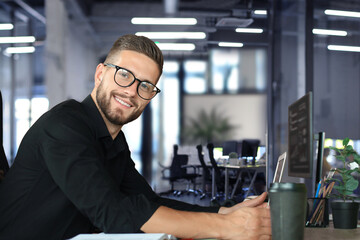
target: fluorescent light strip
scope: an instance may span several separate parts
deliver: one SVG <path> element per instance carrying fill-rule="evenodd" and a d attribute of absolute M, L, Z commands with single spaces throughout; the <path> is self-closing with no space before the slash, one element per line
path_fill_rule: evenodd
<path fill-rule="evenodd" d="M 267 15 L 267 11 L 265 10 L 254 10 L 254 14 L 259 15 Z"/>
<path fill-rule="evenodd" d="M 327 15 L 340 16 L 349 17 L 353 17 L 360 18 L 360 12 L 346 11 L 334 10 L 330 10 L 328 9 L 323 12 Z"/>
<path fill-rule="evenodd" d="M 19 36 L 17 37 L 0 37 L 0 43 L 30 43 L 35 42 L 35 37 L 31 36 Z"/>
<path fill-rule="evenodd" d="M 324 35 L 342 36 L 347 36 L 347 32 L 345 31 L 339 30 L 335 30 L 319 29 L 314 29 L 312 30 L 313 34 Z"/>
<path fill-rule="evenodd" d="M 223 47 L 243 47 L 243 43 L 229 42 L 220 42 L 219 41 L 218 46 Z"/>
<path fill-rule="evenodd" d="M 358 52 L 360 52 L 360 47 L 358 46 L 350 46 L 334 45 L 328 45 L 328 47 L 327 47 L 329 50 L 340 51 Z"/>
<path fill-rule="evenodd" d="M 9 23 L 5 24 L 0 24 L 0 30 L 12 30 L 13 28 L 13 24 Z"/>
<path fill-rule="evenodd" d="M 197 19 L 195 18 L 155 18 L 139 17 L 135 17 L 131 19 L 131 23 L 133 24 L 152 25 L 193 25 L 197 24 Z"/>
<path fill-rule="evenodd" d="M 206 38 L 206 34 L 203 32 L 137 32 L 136 35 L 145 36 L 151 39 L 204 39 Z"/>
<path fill-rule="evenodd" d="M 195 49 L 195 45 L 191 43 L 156 43 L 161 50 L 182 51 L 191 51 Z"/>
<path fill-rule="evenodd" d="M 236 28 L 236 30 L 235 31 L 239 33 L 262 33 L 263 31 L 263 29 L 255 28 Z"/>
<path fill-rule="evenodd" d="M 14 54 L 27 53 L 31 53 L 35 52 L 35 47 L 31 46 L 27 46 L 29 47 L 9 47 L 5 49 L 5 52 L 9 54 Z"/>

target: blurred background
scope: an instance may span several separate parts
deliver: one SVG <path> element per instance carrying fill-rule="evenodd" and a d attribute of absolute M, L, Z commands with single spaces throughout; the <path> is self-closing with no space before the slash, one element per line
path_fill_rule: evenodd
<path fill-rule="evenodd" d="M 271 179 L 279 155 L 287 149 L 288 106 L 309 91 L 313 91 L 313 132 L 326 132 L 325 146 L 334 146 L 340 142 L 336 139 L 351 138 L 356 149 L 360 149 L 360 1 L 354 0 L 132 0 L 125 1 L 107 0 L 6 0 L 0 2 L 0 87 L 3 98 L 3 144 L 10 166 L 13 161 L 22 138 L 31 125 L 47 110 L 66 99 L 82 100 L 91 92 L 94 82 L 94 74 L 97 64 L 103 61 L 113 42 L 120 36 L 126 34 L 145 35 L 155 41 L 163 51 L 165 58 L 164 71 L 158 86 L 162 91 L 149 105 L 143 115 L 137 120 L 123 128 L 137 166 L 153 187 L 157 187 L 159 172 L 163 166 L 170 166 L 174 144 L 185 146 L 206 145 L 209 141 L 219 144 L 227 140 L 259 139 L 266 152 L 268 168 L 267 178 Z M 173 24 L 170 18 L 185 18 L 187 22 Z M 164 16 L 168 19 L 156 23 L 150 21 Z"/>

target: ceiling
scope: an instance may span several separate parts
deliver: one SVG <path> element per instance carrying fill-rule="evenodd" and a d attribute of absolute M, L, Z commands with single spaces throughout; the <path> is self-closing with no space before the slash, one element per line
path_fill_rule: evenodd
<path fill-rule="evenodd" d="M 174 42 L 192 42 L 196 44 L 196 48 L 195 53 L 206 53 L 208 48 L 216 46 L 219 41 L 225 41 L 242 42 L 246 46 L 266 46 L 268 41 L 268 34 L 269 20 L 266 15 L 255 15 L 253 10 L 260 9 L 269 9 L 273 1 L 269 0 L 155 0 L 101 0 L 62 0 L 72 21 L 76 24 L 80 24 L 86 28 L 96 45 L 105 49 L 109 49 L 112 44 L 120 35 L 145 31 L 202 31 L 206 33 L 206 39 L 200 40 L 171 40 Z M 46 35 L 45 28 L 45 18 L 44 10 L 45 0 L 13 0 L 0 2 L 0 7 L 17 9 L 17 12 L 34 19 L 38 28 L 36 39 L 45 39 Z M 131 24 L 131 18 L 136 16 L 141 17 L 196 17 L 198 22 L 195 26 L 170 26 L 136 25 Z M 328 8 L 349 10 L 354 9 L 360 10 L 360 0 L 316 0 L 314 3 L 315 9 L 320 9 L 319 11 L 314 10 L 315 22 L 315 26 L 323 14 L 319 12 L 322 9 Z M 245 19 L 251 19 L 254 21 L 247 27 L 264 29 L 263 34 L 239 34 L 234 31 L 236 26 L 228 23 L 222 26 L 216 26 L 223 18 L 230 18 L 240 20 L 239 24 L 243 23 Z M 299 1 L 289 0 L 284 2 L 280 5 L 282 14 L 286 15 L 287 10 L 290 14 L 294 15 L 294 11 L 290 10 L 300 4 L 305 4 L 305 0 Z M 334 26 L 338 25 L 343 27 L 343 23 L 335 18 L 332 18 L 334 22 Z M 359 35 L 359 29 L 348 29 Z M 157 40 L 160 42 L 165 40 Z"/>

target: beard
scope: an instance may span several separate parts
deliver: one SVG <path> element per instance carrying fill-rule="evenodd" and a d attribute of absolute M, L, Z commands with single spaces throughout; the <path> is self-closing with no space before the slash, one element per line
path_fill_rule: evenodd
<path fill-rule="evenodd" d="M 99 107 L 101 111 L 104 115 L 107 120 L 112 124 L 122 126 L 136 119 L 141 115 L 142 112 L 139 108 L 137 111 L 133 112 L 127 117 L 123 116 L 124 115 L 120 112 L 122 111 L 111 110 L 110 101 L 111 103 L 111 98 L 113 91 L 112 93 L 111 91 L 109 95 L 106 95 L 106 91 L 103 88 L 103 83 L 101 83 L 96 91 L 96 100 Z M 132 105 L 136 107 L 138 105 L 132 102 Z"/>

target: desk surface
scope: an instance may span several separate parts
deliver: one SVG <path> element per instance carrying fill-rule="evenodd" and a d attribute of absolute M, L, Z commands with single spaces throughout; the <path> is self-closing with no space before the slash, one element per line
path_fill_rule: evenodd
<path fill-rule="evenodd" d="M 360 238 L 360 226 L 356 229 L 337 229 L 333 228 L 333 224 L 331 223 L 330 222 L 330 226 L 326 228 L 310 228 L 306 227 L 305 229 L 305 233 L 304 240 L 314 240 L 312 239 L 320 240 L 324 239 L 325 240 L 359 240 Z"/>

